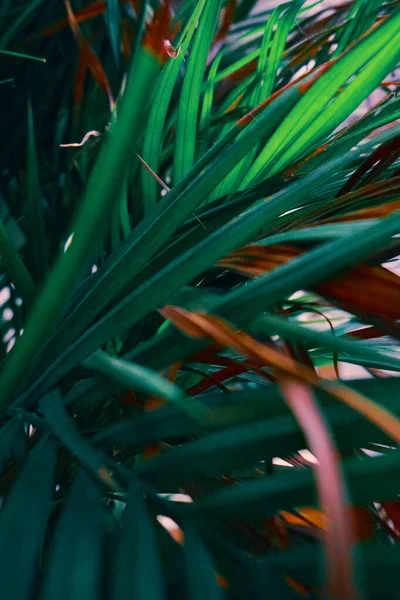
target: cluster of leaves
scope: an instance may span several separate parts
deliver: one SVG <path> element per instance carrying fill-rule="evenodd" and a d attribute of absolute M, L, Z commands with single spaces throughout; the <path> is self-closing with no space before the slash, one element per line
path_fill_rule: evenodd
<path fill-rule="evenodd" d="M 123 0 L 73 1 L 17 0 L 3 2 L 0 17 L 0 95 L 3 135 L 0 243 L 1 269 L 0 478 L 0 585 L 3 598 L 145 599 L 342 598 L 396 599 L 400 556 L 399 458 L 400 427 L 399 278 L 396 274 L 400 224 L 400 100 L 395 72 L 400 62 L 400 1 L 356 0 L 329 7 L 325 2 L 294 0 L 257 13 L 255 0 Z M 349 365 L 364 377 L 343 382 L 340 377 Z"/>

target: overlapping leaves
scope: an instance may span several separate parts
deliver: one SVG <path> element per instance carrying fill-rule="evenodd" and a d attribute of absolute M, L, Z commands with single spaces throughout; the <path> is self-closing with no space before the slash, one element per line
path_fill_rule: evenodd
<path fill-rule="evenodd" d="M 2 594 L 19 598 L 199 598 L 318 597 L 395 599 L 398 574 L 399 363 L 398 255 L 399 211 L 399 97 L 395 70 L 400 61 L 400 16 L 398 2 L 349 2 L 329 10 L 324 2 L 295 1 L 252 13 L 257 2 L 190 0 L 183 2 L 110 0 L 98 3 L 8 2 L 1 19 L 3 91 L 13 78 L 13 110 L 3 126 L 8 151 L 2 168 L 0 254 L 2 261 L 2 352 L 7 355 L 0 371 L 0 401 L 3 417 L 0 435 L 3 552 L 0 561 Z M 359 368 L 367 380 L 339 381 L 346 364 Z M 1 97 L 9 112 L 9 96 Z"/>

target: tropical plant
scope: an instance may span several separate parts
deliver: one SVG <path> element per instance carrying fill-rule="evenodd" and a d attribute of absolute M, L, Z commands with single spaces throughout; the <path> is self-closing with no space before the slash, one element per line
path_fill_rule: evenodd
<path fill-rule="evenodd" d="M 396 69 L 400 62 L 400 1 L 354 0 L 331 7 L 329 2 L 293 0 L 261 11 L 256 0 L 64 0 L 3 0 L 0 25 L 2 138 L 0 254 L 1 258 L 0 483 L 0 597 L 9 600 L 110 600 L 312 598 L 393 600 L 398 597 L 400 557 L 399 451 L 400 433 L 399 277 L 396 273 L 400 226 L 400 101 Z"/>

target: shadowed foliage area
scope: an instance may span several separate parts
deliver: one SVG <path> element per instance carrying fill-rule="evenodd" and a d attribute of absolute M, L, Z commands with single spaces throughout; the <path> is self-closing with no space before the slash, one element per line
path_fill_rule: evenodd
<path fill-rule="evenodd" d="M 269 2 L 267 9 L 255 0 L 3 0 L 0 10 L 0 108 L 1 120 L 0 219 L 0 470 L 0 597 L 15 600 L 196 600 L 291 599 L 396 600 L 400 581 L 400 402 L 400 281 L 399 277 L 400 189 L 400 1 L 378 0 Z"/>

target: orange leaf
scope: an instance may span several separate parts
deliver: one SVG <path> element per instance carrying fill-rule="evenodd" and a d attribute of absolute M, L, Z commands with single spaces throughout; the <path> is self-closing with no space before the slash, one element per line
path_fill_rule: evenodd
<path fill-rule="evenodd" d="M 318 285 L 315 289 L 324 296 L 333 299 L 351 312 L 365 316 L 372 314 L 391 320 L 396 320 L 400 318 L 400 277 L 382 267 L 374 267 L 364 264 L 360 264 L 345 275 L 340 276 Z"/>
<path fill-rule="evenodd" d="M 161 447 L 160 443 L 157 442 L 148 446 L 144 449 L 143 454 L 144 458 L 147 459 L 152 458 L 160 453 Z"/>
<path fill-rule="evenodd" d="M 350 331 L 345 336 L 355 337 L 354 338 L 366 340 L 384 336 L 385 334 L 378 329 L 377 327 L 373 326 L 367 326 L 361 328 Z"/>
<path fill-rule="evenodd" d="M 114 101 L 107 77 L 99 59 L 89 44 L 80 31 L 78 23 L 71 8 L 69 0 L 65 0 L 65 2 L 68 14 L 68 21 L 69 23 L 80 50 L 82 59 L 86 64 L 99 86 L 107 93 L 110 104 L 110 110 L 112 110 L 114 105 Z"/>
<path fill-rule="evenodd" d="M 122 402 L 125 404 L 134 406 L 138 408 L 143 408 L 143 402 L 137 399 L 137 394 L 133 391 L 129 391 L 121 397 Z"/>
<path fill-rule="evenodd" d="M 221 575 L 217 573 L 216 577 L 218 585 L 222 588 L 225 589 L 229 589 L 230 586 L 229 583 L 226 578 Z"/>
<path fill-rule="evenodd" d="M 83 22 L 94 18 L 102 14 L 107 9 L 106 1 L 98 0 L 74 12 L 77 23 Z M 48 37 L 69 25 L 68 17 L 58 21 L 44 30 L 40 37 L 44 36 Z M 138 0 L 119 0 L 122 3 L 132 4 L 137 14 L 138 11 Z"/>
<path fill-rule="evenodd" d="M 314 286 L 315 290 L 323 296 L 332 299 L 348 311 L 365 316 L 372 314 L 388 320 L 395 320 L 400 319 L 400 304 L 398 300 L 400 296 L 400 277 L 382 267 L 373 267 L 363 263 L 342 274 Z M 301 250 L 287 246 L 247 246 L 220 261 L 221 266 L 255 277 L 259 276 L 277 267 L 302 254 Z"/>
<path fill-rule="evenodd" d="M 382 406 L 350 388 L 338 383 L 319 378 L 315 371 L 297 362 L 291 358 L 272 348 L 261 343 L 242 331 L 234 329 L 221 319 L 214 316 L 197 313 L 192 313 L 180 307 L 167 306 L 160 311 L 164 318 L 168 319 L 189 336 L 200 338 L 209 338 L 225 347 L 229 347 L 250 358 L 263 361 L 265 365 L 273 367 L 277 375 L 284 380 L 294 380 L 302 383 L 306 383 L 324 390 L 361 414 L 385 432 L 398 443 L 400 442 L 400 419 Z"/>
<path fill-rule="evenodd" d="M 351 222 L 359 220 L 375 219 L 379 218 L 383 218 L 387 216 L 400 209 L 400 200 L 396 200 L 394 201 L 388 202 L 381 205 L 359 210 L 345 215 L 346 216 L 338 217 L 333 219 L 329 219 L 329 223 L 342 222 Z"/>
<path fill-rule="evenodd" d="M 347 181 L 338 195 L 342 195 L 352 190 L 359 182 L 363 177 L 367 176 L 369 181 L 376 179 L 383 169 L 387 169 L 387 167 L 395 162 L 400 154 L 400 136 L 397 135 L 374 150 L 351 176 Z"/>
<path fill-rule="evenodd" d="M 213 374 L 212 377 L 205 377 L 203 380 L 186 391 L 187 395 L 193 396 L 202 393 L 212 387 L 219 383 L 223 382 L 242 373 L 247 371 L 248 367 L 244 364 L 236 363 L 238 364 L 230 367 L 226 367 Z"/>
<path fill-rule="evenodd" d="M 400 81 L 384 81 L 379 85 L 382 87 L 386 87 L 392 85 L 396 87 L 400 87 Z"/>
<path fill-rule="evenodd" d="M 214 43 L 222 41 L 226 38 L 230 27 L 232 25 L 235 12 L 236 8 L 236 0 L 228 0 L 226 6 L 222 12 L 222 21 L 218 32 L 215 38 Z"/>
<path fill-rule="evenodd" d="M 386 512 L 388 518 L 392 521 L 395 528 L 400 533 L 400 502 L 396 501 L 390 501 L 383 503 L 382 502 L 382 506 Z"/>
<path fill-rule="evenodd" d="M 371 199 L 371 203 L 375 203 L 377 199 L 383 199 L 383 203 L 387 199 L 392 199 L 393 195 L 400 195 L 400 177 L 395 176 L 387 180 L 369 183 L 355 190 L 345 193 L 331 201 L 321 210 L 313 212 L 314 216 L 329 214 L 333 209 L 337 209 L 341 207 L 349 212 L 358 212 L 352 206 L 360 201 L 364 202 Z M 340 219 L 333 217 L 318 222 L 333 222 Z"/>
<path fill-rule="evenodd" d="M 297 581 L 291 577 L 290 576 L 286 576 L 286 580 L 289 586 L 295 591 L 301 595 L 306 597 L 310 595 L 309 594 L 307 588 Z"/>
<path fill-rule="evenodd" d="M 374 530 L 375 524 L 373 515 L 368 508 L 364 507 L 351 507 L 352 517 L 356 540 L 359 541 L 367 541 L 373 539 L 374 535 Z"/>
<path fill-rule="evenodd" d="M 168 58 L 177 56 L 173 48 L 171 42 L 176 34 L 176 30 L 172 30 L 171 26 L 172 18 L 172 11 L 170 5 L 170 0 L 165 0 L 154 12 L 152 21 L 146 25 L 146 28 L 142 43 L 143 47 L 148 49 L 157 60 L 162 63 L 166 63 Z"/>
<path fill-rule="evenodd" d="M 297 510 L 298 514 L 293 514 L 287 511 L 280 511 L 280 515 L 286 523 L 291 525 L 310 528 L 311 527 L 315 527 L 319 529 L 326 529 L 326 520 L 322 512 L 314 508 L 305 507 Z"/>
<path fill-rule="evenodd" d="M 83 22 L 94 18 L 102 14 L 106 9 L 106 2 L 95 2 L 75 11 L 75 19 L 77 23 Z M 42 36 L 48 37 L 52 35 L 61 29 L 68 26 L 69 22 L 68 16 L 44 30 Z"/>

